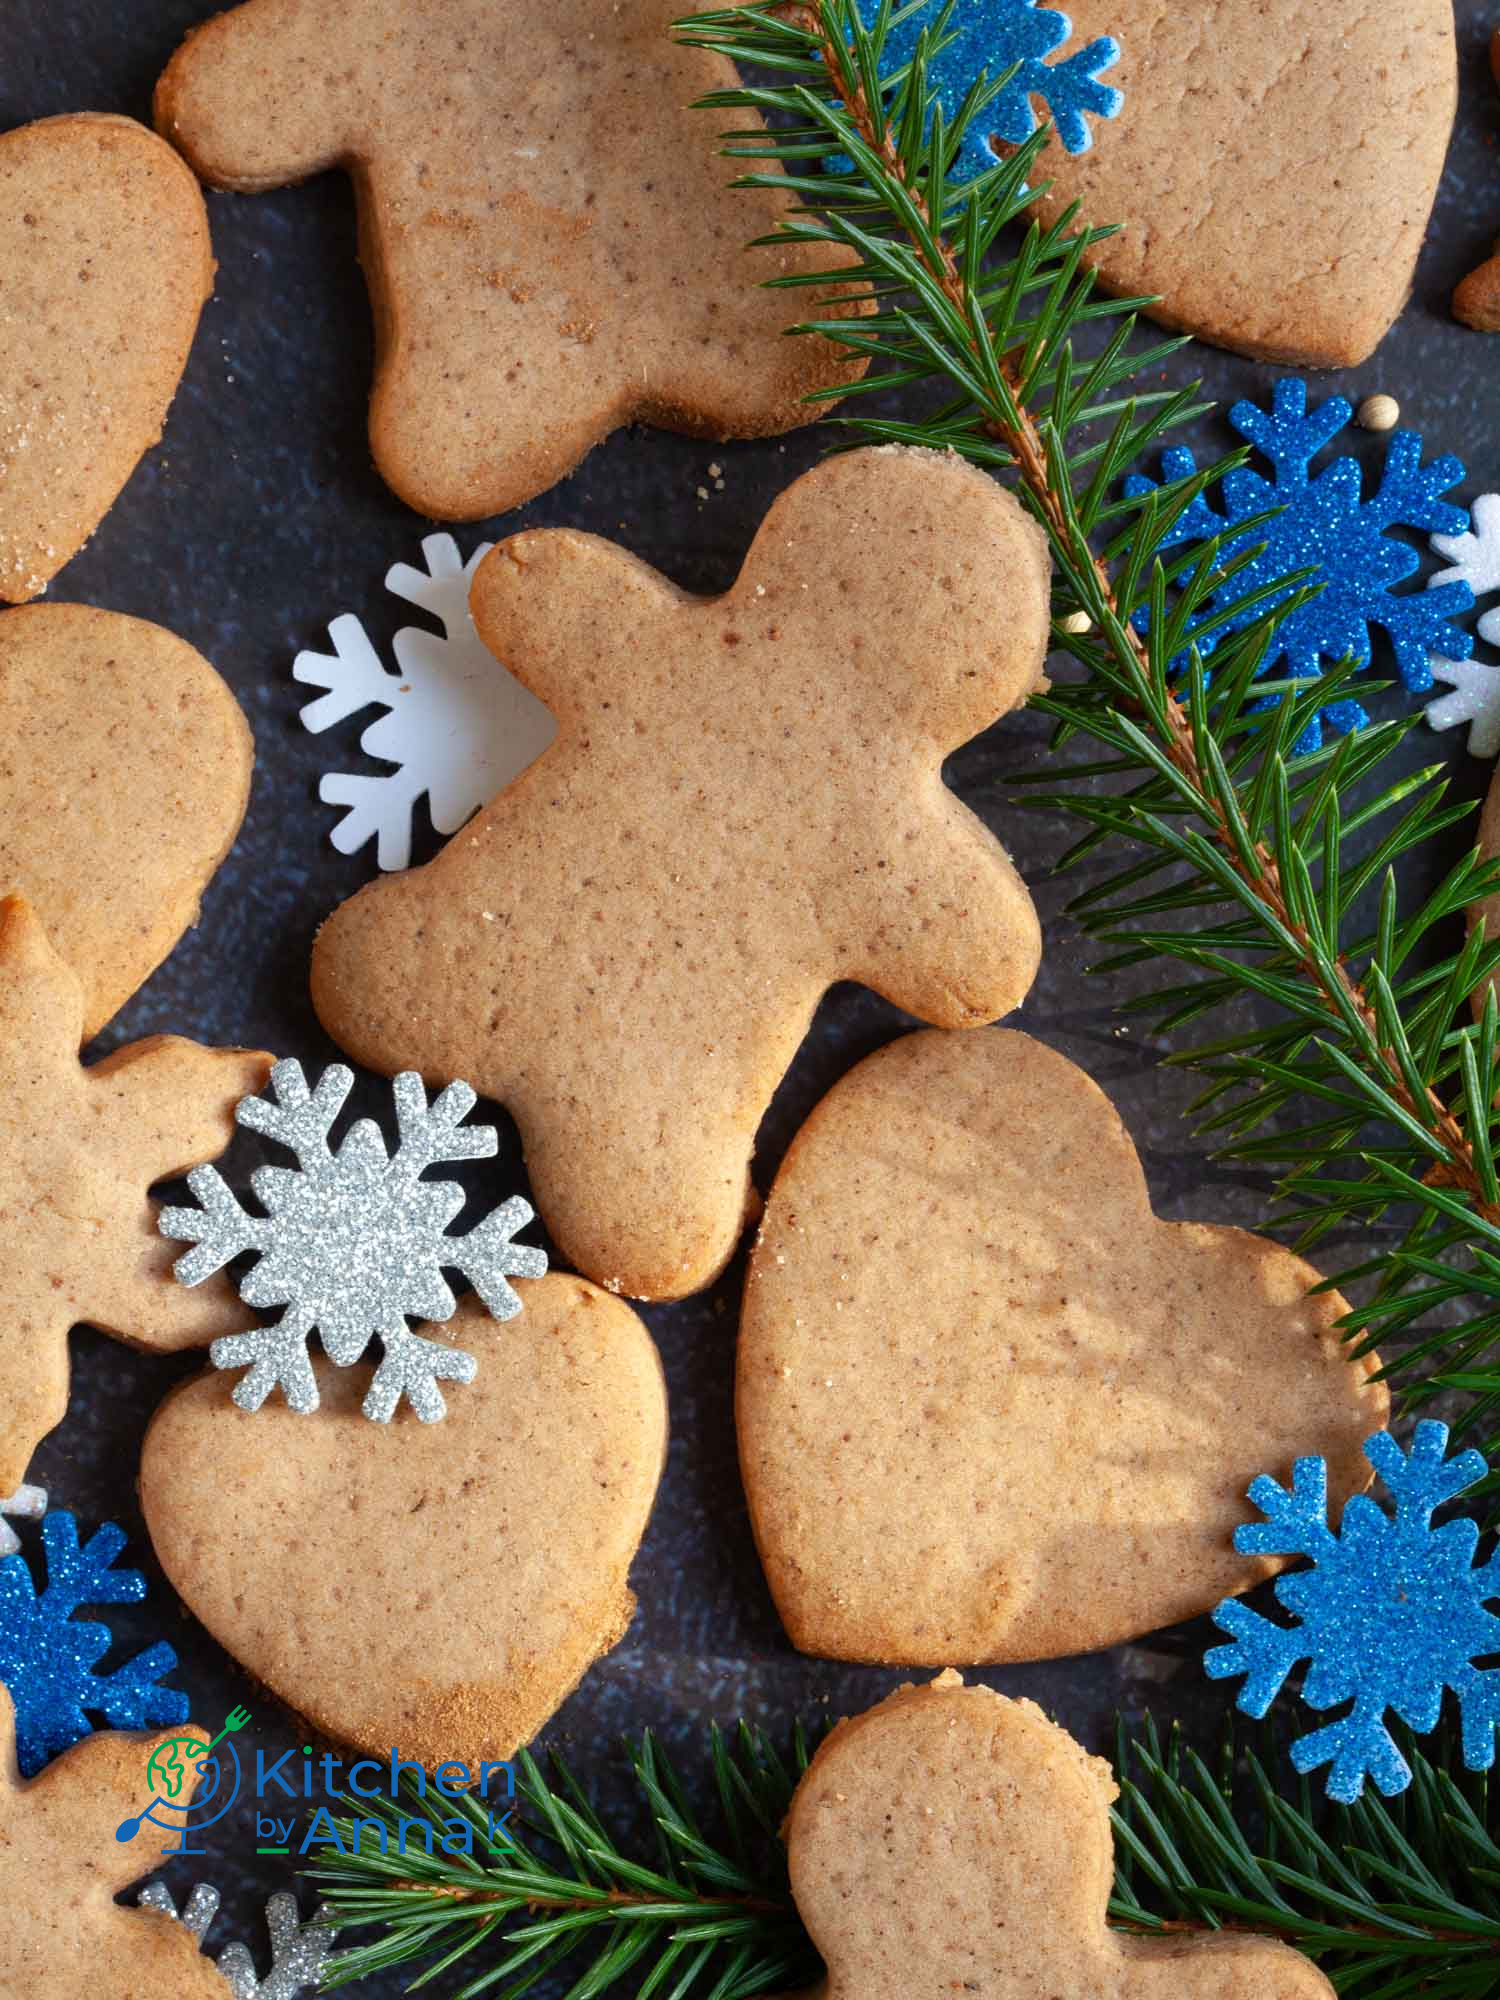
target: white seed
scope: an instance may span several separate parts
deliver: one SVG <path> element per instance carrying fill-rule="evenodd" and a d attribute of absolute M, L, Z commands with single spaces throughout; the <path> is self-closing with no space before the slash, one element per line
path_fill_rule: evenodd
<path fill-rule="evenodd" d="M 1059 631 L 1071 635 L 1084 635 L 1092 629 L 1093 622 L 1088 613 L 1081 610 L 1068 614 L 1057 621 Z"/>

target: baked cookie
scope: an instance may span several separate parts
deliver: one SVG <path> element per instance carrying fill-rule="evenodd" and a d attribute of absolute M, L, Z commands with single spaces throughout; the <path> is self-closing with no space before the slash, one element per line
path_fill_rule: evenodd
<path fill-rule="evenodd" d="M 1150 311 L 1162 324 L 1262 360 L 1325 367 L 1354 366 L 1367 358 L 1403 308 L 1442 171 L 1457 104 L 1457 64 L 1451 0 L 1414 0 L 1394 12 L 1359 0 L 1203 0 L 1170 9 L 1154 0 L 1069 0 L 1075 40 L 1112 35 L 1123 52 L 1109 79 L 1125 94 L 1121 114 L 1094 127 L 1092 149 L 1075 155 L 1051 145 L 1039 168 L 1051 185 L 1038 207 L 1047 224 L 1078 200 L 1085 223 L 1124 225 L 1087 256 L 1111 292 L 1161 296 Z"/>
<path fill-rule="evenodd" d="M 131 1842 L 116 1842 L 115 1828 L 139 1812 L 148 1793 L 147 1759 L 160 1744 L 185 1737 L 206 1744 L 205 1733 L 189 1726 L 145 1736 L 112 1731 L 93 1734 L 57 1758 L 30 1782 L 22 1782 L 15 1762 L 12 1704 L 0 1686 L 0 1905 L 0 1992 L 14 2000 L 177 2000 L 225 2000 L 225 1982 L 186 1928 L 158 1912 L 118 1905 L 115 1895 L 155 1866 L 173 1837 L 148 1823 Z"/>
<path fill-rule="evenodd" d="M 111 115 L 83 114 L 46 119 L 0 135 L 0 600 L 19 604 L 37 595 L 91 535 L 147 449 L 159 439 L 214 272 L 205 206 L 199 188 L 168 145 L 133 120 Z"/>
<path fill-rule="evenodd" d="M 1360 1442 L 1386 1422 L 1388 1396 L 1344 1350 L 1334 1324 L 1347 1307 L 1337 1294 L 1308 1297 L 1318 1273 L 1274 1243 L 1235 1229 L 1156 1220 L 1135 1149 L 1102 1091 L 1074 1064 L 1022 1033 L 994 1031 L 970 1037 L 911 1034 L 866 1059 L 827 1095 L 797 1137 L 776 1181 L 751 1259 L 740 1337 L 736 1405 L 741 1461 L 755 1535 L 777 1605 L 795 1646 L 820 1656 L 903 1665 L 1035 1660 L 1101 1648 L 1203 1612 L 1283 1565 L 1235 1555 L 1231 1540 L 1251 1477 L 1307 1453 L 1327 1455 L 1336 1500 L 1370 1483 Z"/>
<path fill-rule="evenodd" d="M 211 185 L 252 192 L 338 166 L 353 174 L 379 351 L 369 433 L 380 474 L 416 510 L 455 521 L 502 513 L 552 486 L 610 431 L 636 418 L 705 438 L 780 433 L 821 413 L 803 403 L 808 392 L 863 372 L 826 342 L 783 338 L 793 314 L 784 294 L 757 288 L 774 275 L 827 268 L 827 249 L 744 251 L 790 211 L 786 197 L 730 188 L 738 163 L 717 158 L 715 119 L 692 101 L 737 81 L 728 61 L 671 40 L 677 0 L 548 0 L 424 0 L 250 0 L 190 34 L 157 86 L 157 125 Z"/>
<path fill-rule="evenodd" d="M 1333 2000 L 1333 1988 L 1309 1960 L 1278 1941 L 1246 1935 L 1135 1937 L 1109 1930 L 1105 1917 L 1114 1875 L 1109 1807 L 1118 1793 L 1111 1771 L 1028 1701 L 1013 1701 L 947 1673 L 925 1687 L 907 1687 L 830 1733 L 797 1788 L 785 1828 L 792 1888 L 801 1915 L 829 1971 L 804 2000 L 946 2000 L 960 1992 L 991 2000 L 1263 2000 Z"/>
<path fill-rule="evenodd" d="M 1452 303 L 1455 316 L 1473 330 L 1488 333 L 1500 332 L 1500 254 L 1496 254 L 1477 267 L 1456 287 Z"/>
<path fill-rule="evenodd" d="M 383 1758 L 392 1748 L 427 1765 L 508 1757 L 535 1734 L 595 1660 L 622 1638 L 635 1608 L 626 1575 L 648 1520 L 665 1454 L 668 1416 L 660 1364 L 648 1332 L 630 1309 L 577 1278 L 552 1274 L 528 1285 L 525 1311 L 501 1329 L 469 1298 L 446 1329 L 484 1357 L 475 1382 L 438 1426 L 422 1426 L 405 1407 L 388 1426 L 365 1422 L 359 1408 L 373 1371 L 315 1362 L 322 1408 L 312 1420 L 272 1403 L 253 1416 L 234 1406 L 223 1375 L 204 1375 L 172 1393 L 154 1418 L 143 1448 L 139 1492 L 152 1541 L 169 1578 L 192 1610 L 240 1663 L 329 1736 Z M 359 1671 L 350 1671 L 349 1632 L 359 1632 Z"/>
<path fill-rule="evenodd" d="M 83 1038 L 94 1035 L 147 979 L 196 919 L 200 896 L 237 836 L 247 803 L 254 754 L 249 726 L 227 686 L 200 653 L 159 626 L 108 611 L 49 603 L 0 613 L 0 894 L 21 893 L 34 905 L 51 943 L 83 982 Z"/>
<path fill-rule="evenodd" d="M 38 917 L 23 898 L 0 898 L 0 1215 L 6 1223 L 6 1251 L 0 1262 L 0 1492 L 11 1493 L 23 1481 L 33 1449 L 66 1413 L 68 1385 L 68 1331 L 81 1320 L 145 1350 L 164 1351 L 203 1343 L 235 1330 L 240 1313 L 232 1290 L 222 1280 L 190 1293 L 171 1280 L 172 1248 L 156 1232 L 148 1187 L 222 1150 L 232 1133 L 235 1102 L 263 1086 L 270 1058 L 240 1050 L 215 1050 L 159 1035 L 124 1047 L 88 1070 L 78 1064 L 83 998 L 78 980 L 50 947 Z"/>
<path fill-rule="evenodd" d="M 1456 288 L 1452 303 L 1455 317 L 1477 331 L 1500 332 L 1500 245 L 1496 253 L 1470 273 Z M 1488 47 L 1490 73 L 1496 85 L 1500 87 L 1500 27 L 1491 32 Z"/>
<path fill-rule="evenodd" d="M 1040 942 L 1033 907 L 1000 844 L 942 785 L 941 760 L 1039 686 L 1048 630 L 1048 563 L 1040 531 L 998 484 L 953 457 L 890 447 L 834 458 L 795 482 L 768 513 L 734 587 L 721 599 L 693 599 L 615 545 L 569 529 L 521 534 L 496 547 L 478 570 L 471 601 L 480 635 L 558 716 L 558 740 L 424 868 L 369 885 L 324 926 L 313 956 L 313 998 L 325 1026 L 358 1061 L 389 1073 L 415 1067 L 431 1081 L 460 1074 L 517 1116 L 540 1211 L 573 1264 L 611 1289 L 647 1298 L 678 1297 L 709 1283 L 729 1258 L 745 1219 L 754 1133 L 825 989 L 856 978 L 942 1026 L 971 1027 L 1013 1009 L 1035 976 Z"/>
<path fill-rule="evenodd" d="M 1500 855 L 1500 764 L 1496 765 L 1481 811 L 1478 826 L 1477 844 L 1480 854 L 1492 862 Z M 1472 903 L 1468 912 L 1470 929 L 1483 920 L 1487 940 L 1492 942 L 1500 937 L 1500 893 Z M 1492 976 L 1491 980 L 1474 995 L 1474 1009 L 1476 1017 L 1482 1010 L 1488 985 L 1494 984 L 1500 993 L 1500 977 Z"/>

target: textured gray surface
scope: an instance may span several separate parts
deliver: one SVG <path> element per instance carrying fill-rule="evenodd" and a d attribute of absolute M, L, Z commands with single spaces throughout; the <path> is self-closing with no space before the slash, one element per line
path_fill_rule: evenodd
<path fill-rule="evenodd" d="M 388 564 L 413 557 L 426 526 L 385 491 L 371 468 L 363 424 L 371 341 L 346 182 L 332 175 L 295 191 L 209 200 L 220 276 L 164 439 L 52 594 L 160 620 L 200 647 L 232 683 L 257 733 L 258 769 L 250 816 L 239 845 L 207 895 L 202 925 L 102 1038 L 101 1047 L 157 1029 L 268 1047 L 316 1066 L 334 1053 L 310 1014 L 305 969 L 315 925 L 372 872 L 371 855 L 342 859 L 326 843 L 332 813 L 315 799 L 320 770 L 351 759 L 358 722 L 316 742 L 298 728 L 290 659 L 340 611 L 359 610 L 380 638 L 410 619 L 379 588 Z M 622 1647 L 596 1668 L 547 1733 L 605 1786 L 618 1769 L 617 1735 L 650 1724 L 690 1751 L 709 1719 L 747 1714 L 772 1725 L 865 1707 L 902 1676 L 804 1661 L 787 1648 L 758 1570 L 737 1477 L 731 1411 L 732 1353 L 740 1264 L 709 1294 L 648 1314 L 669 1374 L 674 1442 L 661 1496 L 634 1578 L 641 1609 Z M 1061 911 L 1064 893 L 1049 873 L 1067 830 L 1008 804 L 1007 774 L 1046 755 L 1038 717 L 1006 722 L 954 759 L 951 782 L 1011 846 L 1044 910 L 1048 953 L 1022 1022 L 1082 1064 L 1111 1092 L 1141 1148 L 1161 1213 L 1254 1225 L 1265 1217 L 1264 1184 L 1210 1164 L 1181 1121 L 1191 1087 L 1121 1023 L 1122 982 L 1084 983 L 1088 951 Z M 1446 314 L 1452 283 L 1485 254 L 1500 218 L 1493 150 L 1500 112 L 1482 57 L 1491 15 L 1475 0 L 1458 0 L 1463 97 L 1451 161 L 1410 308 L 1358 379 L 1319 381 L 1358 396 L 1388 388 L 1434 449 L 1455 449 L 1471 467 L 1466 496 L 1500 483 L 1500 345 L 1460 330 Z M 719 449 L 637 430 L 616 435 L 561 487 L 508 519 L 460 532 L 464 548 L 523 524 L 569 523 L 612 535 L 692 590 L 724 588 L 770 499 L 820 451 L 819 435 Z M 71 1413 L 38 1454 L 34 1474 L 86 1520 L 121 1519 L 154 1582 L 147 1609 L 111 1614 L 123 1635 L 163 1631 L 177 1647 L 196 1716 L 213 1722 L 237 1699 L 256 1709 L 252 1741 L 277 1750 L 302 1741 L 296 1719 L 256 1689 L 175 1603 L 146 1551 L 133 1488 L 141 1436 L 165 1387 L 195 1364 L 145 1359 L 87 1331 L 76 1333 Z M 148 113 L 151 84 L 185 28 L 205 10 L 194 0 L 11 0 L 0 67 L 0 128 L 71 109 Z M 1096 1743 L 1117 1705 L 1183 1715 L 1206 1730 L 1230 1696 L 1204 1683 L 1197 1663 L 1207 1629 L 1195 1627 L 1100 1656 L 986 1675 L 1004 1690 L 1036 1696 L 1075 1732 Z M 756 1177 L 765 1186 L 800 1119 L 838 1074 L 905 1024 L 896 1011 L 853 987 L 831 994 L 763 1130 Z M 255 1860 L 248 1825 L 220 1844 L 206 1868 L 227 1892 L 216 1936 L 260 1939 L 259 1903 L 286 1880 L 285 1863 Z M 1209 395 L 1264 394 L 1273 371 L 1191 347 L 1167 371 L 1174 382 L 1202 374 Z M 1478 795 L 1486 776 L 1454 739 L 1420 733 L 1410 759 L 1446 758 L 1463 795 Z M 506 1130 L 499 1188 L 519 1184 L 514 1134 Z M 1210 419 L 1194 441 L 1212 450 L 1232 440 Z M 179 1861 L 168 1878 L 180 1899 L 194 1872 Z M 393 1979 L 360 1990 L 396 1993 Z"/>

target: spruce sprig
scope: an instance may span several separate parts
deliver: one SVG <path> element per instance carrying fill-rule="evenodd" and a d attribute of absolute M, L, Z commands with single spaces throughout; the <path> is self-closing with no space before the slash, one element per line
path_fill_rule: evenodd
<path fill-rule="evenodd" d="M 410 1967 L 414 1990 L 455 1967 L 469 1973 L 455 2000 L 519 2000 L 555 1975 L 571 2000 L 627 1989 L 641 2000 L 745 2000 L 815 1982 L 820 1964 L 795 1908 L 778 1833 L 810 1750 L 800 1731 L 784 1760 L 761 1732 L 742 1724 L 731 1737 L 712 1732 L 700 1781 L 715 1803 L 711 1821 L 693 1812 L 683 1779 L 653 1736 L 627 1748 L 638 1803 L 656 1854 L 629 1853 L 607 1828 L 562 1760 L 553 1756 L 550 1779 L 529 1755 L 519 1759 L 517 1788 L 525 1821 L 511 1846 L 488 1848 L 484 1808 L 412 1788 L 399 1802 L 346 1800 L 354 1815 L 408 1825 L 403 1852 L 382 1853 L 367 1827 L 355 1849 L 352 1817 L 337 1822 L 346 1854 L 325 1858 L 310 1870 L 341 1931 L 375 1927 L 376 1937 L 335 1954 L 324 1973 L 324 1991 L 377 1971 Z M 1321 1964 L 1339 1992 L 1368 2000 L 1493 2000 L 1500 1988 L 1500 1787 L 1403 1744 L 1415 1778 L 1400 1800 L 1319 1809 L 1305 1782 L 1296 1801 L 1282 1796 L 1242 1738 L 1226 1736 L 1216 1767 L 1150 1724 L 1117 1737 L 1116 1876 L 1109 1921 L 1124 1932 L 1170 1937 L 1225 1929 L 1281 1938 Z M 470 1820 L 476 1852 L 468 1858 L 442 1852 L 443 1823 L 457 1811 Z M 433 1855 L 418 1830 L 432 1827 Z"/>
<path fill-rule="evenodd" d="M 748 2000 L 812 1980 L 819 1967 L 792 1900 L 778 1827 L 812 1753 L 800 1727 L 785 1761 L 762 1731 L 741 1722 L 731 1738 L 711 1729 L 707 1757 L 719 1822 L 706 1834 L 677 1772 L 652 1734 L 626 1746 L 636 1797 L 654 1837 L 654 1860 L 631 1856 L 610 1832 L 562 1757 L 552 1752 L 549 1778 L 528 1751 L 516 1759 L 517 1812 L 506 1827 L 507 1845 L 489 1846 L 487 1808 L 466 1795 L 449 1796 L 407 1781 L 400 1800 L 345 1798 L 351 1816 L 333 1820 L 344 1852 L 327 1853 L 310 1871 L 341 1930 L 375 1925 L 379 1935 L 329 1959 L 321 1991 L 397 1966 L 422 1966 L 411 1991 L 467 1959 L 479 1963 L 454 2000 L 516 2000 L 562 1968 L 572 1975 L 566 2000 L 590 2000 L 630 1974 L 638 2000 Z M 467 1822 L 473 1851 L 465 1855 L 446 1824 L 456 1816 Z M 370 1821 L 389 1830 L 383 1842 Z"/>
<path fill-rule="evenodd" d="M 1122 473 L 1200 407 L 1194 389 L 1140 393 L 1131 384 L 1178 344 L 1134 342 L 1136 300 L 1101 301 L 1082 257 L 1108 230 L 1078 227 L 1076 212 L 1027 226 L 1013 255 L 1001 254 L 1001 232 L 1030 208 L 1045 130 L 963 188 L 947 179 L 962 128 L 1007 81 L 979 79 L 950 127 L 928 86 L 929 62 L 949 38 L 950 3 L 934 12 L 908 65 L 886 65 L 886 35 L 926 1 L 863 20 L 857 0 L 820 0 L 783 9 L 735 8 L 688 16 L 677 32 L 766 78 L 704 99 L 711 110 L 756 109 L 770 129 L 726 133 L 725 152 L 757 165 L 740 184 L 778 187 L 784 167 L 800 206 L 767 241 L 827 246 L 826 265 L 772 284 L 862 294 L 867 316 L 851 318 L 846 300 L 791 330 L 822 335 L 871 363 L 840 423 L 845 444 L 892 442 L 946 448 L 1002 473 L 1047 535 L 1055 565 L 1053 641 L 1081 670 L 1036 702 L 1058 722 L 1056 742 L 1089 737 L 1101 754 L 1044 774 L 1040 801 L 1086 822 L 1065 866 L 1118 839 L 1137 852 L 1071 905 L 1081 923 L 1110 948 L 1099 971 L 1160 962 L 1183 969 L 1133 1006 L 1169 1037 L 1247 996 L 1259 1003 L 1253 1025 L 1196 1039 L 1173 1057 L 1207 1073 L 1196 1111 L 1227 1154 L 1277 1171 L 1304 1246 L 1340 1230 L 1392 1225 L 1379 1250 L 1327 1281 L 1362 1293 L 1344 1328 L 1359 1354 L 1398 1345 L 1384 1371 L 1408 1413 L 1446 1397 L 1457 1427 L 1498 1463 L 1486 1490 L 1500 1492 L 1500 1167 L 1497 1163 L 1497 1005 L 1468 1021 L 1467 1001 L 1500 965 L 1500 947 L 1477 931 L 1457 950 L 1445 937 L 1468 904 L 1500 886 L 1500 866 L 1463 855 L 1416 909 L 1402 906 L 1395 863 L 1464 820 L 1437 767 L 1392 777 L 1391 757 L 1417 718 L 1377 724 L 1300 758 L 1291 747 L 1354 670 L 1348 665 L 1310 684 L 1262 679 L 1279 626 L 1312 594 L 1307 573 L 1273 581 L 1216 618 L 1208 600 L 1256 551 L 1226 559 L 1222 537 L 1185 551 L 1166 544 L 1184 509 L 1243 454 L 1132 499 L 1120 493 Z M 946 397 L 929 415 L 865 414 L 862 396 L 937 384 Z M 1209 677 L 1194 646 L 1221 631 Z M 1256 622 L 1223 634 L 1224 620 L 1258 604 Z"/>

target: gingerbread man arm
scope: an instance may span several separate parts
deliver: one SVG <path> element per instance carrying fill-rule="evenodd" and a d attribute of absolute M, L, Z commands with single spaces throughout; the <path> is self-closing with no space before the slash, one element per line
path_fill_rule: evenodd
<path fill-rule="evenodd" d="M 929 810 L 920 820 L 893 827 L 893 840 L 875 871 L 864 874 L 857 906 L 865 918 L 851 945 L 845 975 L 869 986 L 922 1021 L 947 1029 L 974 1028 L 1001 1018 L 1020 1005 L 1035 980 L 1041 957 L 1041 932 L 1035 909 L 1014 864 L 994 835 L 934 777 Z"/>
<path fill-rule="evenodd" d="M 659 664 L 655 641 L 664 620 L 699 602 L 646 564 L 609 541 L 580 531 L 561 529 L 520 533 L 497 545 L 478 567 L 469 604 L 479 634 L 495 654 L 563 723 L 605 727 L 612 709 L 622 720 L 638 687 L 648 685 Z M 600 644 L 602 626 L 619 632 L 618 643 Z"/>
<path fill-rule="evenodd" d="M 339 81 L 328 49 L 329 8 L 325 0 L 249 0 L 213 17 L 189 34 L 156 85 L 155 118 L 158 131 L 183 153 L 202 180 L 216 187 L 249 192 L 287 185 L 341 162 L 352 137 L 341 123 Z"/>

